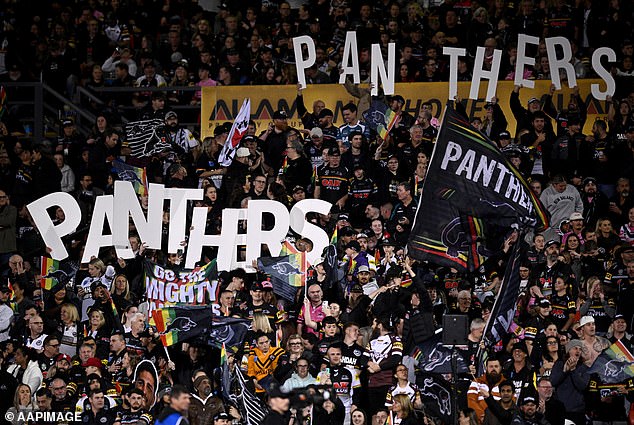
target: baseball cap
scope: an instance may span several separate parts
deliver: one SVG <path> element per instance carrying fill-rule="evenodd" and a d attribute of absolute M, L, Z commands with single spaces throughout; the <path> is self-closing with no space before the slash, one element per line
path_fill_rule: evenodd
<path fill-rule="evenodd" d="M 625 319 L 624 315 L 620 314 L 616 314 L 612 320 L 613 322 L 620 319 L 626 320 Z"/>
<path fill-rule="evenodd" d="M 510 133 L 507 131 L 501 131 L 498 136 L 499 139 L 510 139 L 511 137 Z"/>
<path fill-rule="evenodd" d="M 548 299 L 544 298 L 540 300 L 538 306 L 544 308 L 550 307 L 551 305 L 550 301 Z"/>
<path fill-rule="evenodd" d="M 95 357 L 91 357 L 93 358 L 89 358 L 86 362 L 82 364 L 82 367 L 90 367 L 90 366 L 99 368 L 100 370 L 103 366 L 103 365 L 99 359 Z"/>
<path fill-rule="evenodd" d="M 360 273 L 365 272 L 369 273 L 370 271 L 368 267 L 369 266 L 363 265 L 358 268 L 357 273 Z"/>
<path fill-rule="evenodd" d="M 582 214 L 578 212 L 573 212 L 575 213 L 572 213 L 569 219 L 570 221 L 579 220 L 583 220 L 583 216 Z"/>
<path fill-rule="evenodd" d="M 328 154 L 330 156 L 340 156 L 341 154 L 338 147 L 331 147 L 330 149 L 329 147 Z"/>
<path fill-rule="evenodd" d="M 360 233 L 359 234 L 358 233 L 356 237 L 357 241 L 359 239 L 367 239 L 368 237 L 368 235 L 364 233 Z"/>
<path fill-rule="evenodd" d="M 553 245 L 555 245 L 560 246 L 560 242 L 555 240 L 550 240 L 545 244 L 545 248 L 547 248 Z"/>
<path fill-rule="evenodd" d="M 362 285 L 358 284 L 353 285 L 352 289 L 351 287 L 351 292 L 354 293 L 364 293 Z"/>
<path fill-rule="evenodd" d="M 72 361 L 72 359 L 69 355 L 64 353 L 61 353 L 57 355 L 55 361 L 58 362 L 62 360 L 66 360 L 70 365 Z"/>
<path fill-rule="evenodd" d="M 531 395 L 526 395 L 528 396 L 524 396 L 521 400 L 521 405 L 524 405 L 530 403 L 537 404 L 536 398 L 535 397 Z"/>
<path fill-rule="evenodd" d="M 166 120 L 170 118 L 178 118 L 178 116 L 176 112 L 174 111 L 169 111 L 165 114 L 165 118 Z"/>
<path fill-rule="evenodd" d="M 314 128 L 310 130 L 310 137 L 316 137 L 320 138 L 323 137 L 323 133 L 322 129 L 318 127 L 314 127 Z"/>
<path fill-rule="evenodd" d="M 254 282 L 251 287 L 251 291 L 263 291 L 264 289 L 264 284 L 263 286 L 262 282 Z"/>
<path fill-rule="evenodd" d="M 214 421 L 223 419 L 228 420 L 232 420 L 232 417 L 226 413 L 225 412 L 221 412 L 214 415 L 213 419 Z"/>
<path fill-rule="evenodd" d="M 358 252 L 361 250 L 360 245 L 358 242 L 353 240 L 346 245 L 346 249 L 349 248 L 353 249 Z"/>
<path fill-rule="evenodd" d="M 533 97 L 528 100 L 528 104 L 530 104 L 534 102 L 540 102 L 539 98 Z"/>
<path fill-rule="evenodd" d="M 273 115 L 273 119 L 288 119 L 288 115 L 286 111 L 284 110 L 276 110 Z"/>
<path fill-rule="evenodd" d="M 292 193 L 300 192 L 301 191 L 306 192 L 305 188 L 304 187 L 300 185 L 296 185 L 292 190 L 291 194 Z"/>
<path fill-rule="evenodd" d="M 236 153 L 236 157 L 240 158 L 243 157 L 248 157 L 250 154 L 250 152 L 248 148 L 242 147 L 240 149 L 239 147 Z"/>
<path fill-rule="evenodd" d="M 282 391 L 279 386 L 275 385 L 272 385 L 269 390 L 268 392 L 269 398 L 289 398 L 290 394 Z"/>
<path fill-rule="evenodd" d="M 590 316 L 583 316 L 580 321 L 580 327 L 582 327 L 590 323 L 594 323 L 595 321 L 594 317 Z"/>
<path fill-rule="evenodd" d="M 70 119 L 66 119 L 62 121 L 62 127 L 74 126 L 74 122 Z"/>
<path fill-rule="evenodd" d="M 512 350 L 516 350 L 517 349 L 522 351 L 528 354 L 528 350 L 525 342 L 521 341 L 513 344 Z"/>

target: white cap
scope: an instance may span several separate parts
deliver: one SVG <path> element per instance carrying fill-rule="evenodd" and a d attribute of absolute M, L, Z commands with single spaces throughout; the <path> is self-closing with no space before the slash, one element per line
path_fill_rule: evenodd
<path fill-rule="evenodd" d="M 580 320 L 580 327 L 582 327 L 587 324 L 590 323 L 594 323 L 595 321 L 594 317 L 590 316 L 583 316 Z"/>
<path fill-rule="evenodd" d="M 240 149 L 239 147 L 236 153 L 236 157 L 240 158 L 243 157 L 248 157 L 250 154 L 250 152 L 248 148 L 242 147 Z"/>
<path fill-rule="evenodd" d="M 323 133 L 322 129 L 318 127 L 315 127 L 310 130 L 310 136 L 313 137 L 319 137 L 319 138 L 323 137 Z"/>

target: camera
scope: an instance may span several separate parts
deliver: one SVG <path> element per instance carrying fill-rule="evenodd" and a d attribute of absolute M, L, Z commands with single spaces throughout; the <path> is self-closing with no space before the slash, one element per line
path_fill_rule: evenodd
<path fill-rule="evenodd" d="M 321 385 L 313 385 L 303 388 L 296 388 L 291 392 L 290 405 L 295 408 L 298 409 L 311 405 L 316 406 L 321 406 L 325 401 L 336 398 L 336 396 L 331 386 Z"/>

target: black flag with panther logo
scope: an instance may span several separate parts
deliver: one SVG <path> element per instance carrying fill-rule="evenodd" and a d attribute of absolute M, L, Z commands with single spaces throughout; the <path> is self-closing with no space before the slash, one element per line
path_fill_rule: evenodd
<path fill-rule="evenodd" d="M 520 228 L 546 228 L 548 224 L 546 211 L 519 172 L 501 152 L 496 145 L 482 133 L 470 126 L 469 122 L 449 105 L 446 109 L 443 121 L 429 166 L 421 198 L 408 244 L 408 253 L 412 258 L 466 271 L 476 271 L 485 259 L 492 253 L 498 238 L 512 226 Z"/>

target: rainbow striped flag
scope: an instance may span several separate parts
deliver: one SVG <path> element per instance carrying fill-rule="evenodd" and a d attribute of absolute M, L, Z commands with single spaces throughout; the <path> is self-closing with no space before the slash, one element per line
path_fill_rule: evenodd
<path fill-rule="evenodd" d="M 57 278 L 52 276 L 52 274 L 60 269 L 59 261 L 46 257 L 41 257 L 41 266 L 40 275 L 41 273 L 40 284 L 41 288 L 45 290 L 51 290 L 58 282 Z"/>
<path fill-rule="evenodd" d="M 227 355 L 226 346 L 224 342 L 223 341 L 220 356 L 220 365 L 221 367 L 225 364 L 227 363 Z"/>
<path fill-rule="evenodd" d="M 284 240 L 282 244 L 282 247 L 280 251 L 279 256 L 283 256 L 300 253 L 299 252 L 295 246 L 289 241 L 288 240 Z"/>
<path fill-rule="evenodd" d="M 117 173 L 118 177 L 122 180 L 131 182 L 133 185 L 136 193 L 141 196 L 146 196 L 148 192 L 148 185 L 146 168 L 140 168 L 129 165 L 118 159 L 117 159 L 112 162 L 112 171 Z"/>
<path fill-rule="evenodd" d="M 338 229 L 336 225 L 333 233 L 330 239 L 330 244 L 336 246 L 337 246 L 338 240 Z"/>
<path fill-rule="evenodd" d="M 273 292 L 285 299 L 289 300 L 293 300 L 299 287 L 305 286 L 306 281 L 308 265 L 304 251 L 298 253 L 275 257 L 262 257 L 258 258 L 258 268 L 271 277 L 271 282 L 273 286 Z"/>
<path fill-rule="evenodd" d="M 392 129 L 400 122 L 401 116 L 397 114 L 389 108 L 385 111 L 385 125 L 381 124 L 377 125 L 377 131 L 380 137 L 384 140 Z"/>
<path fill-rule="evenodd" d="M 201 335 L 210 328 L 211 322 L 211 310 L 210 306 L 174 306 L 153 310 L 152 316 L 161 340 L 165 347 L 197 337 Z"/>

